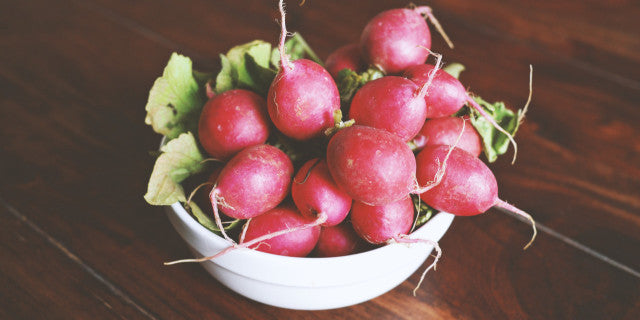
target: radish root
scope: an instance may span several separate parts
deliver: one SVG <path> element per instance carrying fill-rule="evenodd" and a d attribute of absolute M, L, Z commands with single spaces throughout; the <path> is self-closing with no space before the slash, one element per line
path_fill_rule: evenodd
<path fill-rule="evenodd" d="M 425 270 L 422 274 L 418 283 L 413 291 L 413 295 L 416 296 L 417 291 L 421 285 L 428 271 L 432 269 L 436 270 L 437 263 L 442 255 L 442 251 L 438 243 L 432 240 L 424 239 L 413 239 L 409 238 L 405 235 L 401 235 L 393 238 L 392 237 L 392 241 L 398 243 L 405 243 L 409 244 L 414 243 L 425 243 L 429 245 L 433 246 L 437 253 L 437 254 L 434 260 Z"/>
<path fill-rule="evenodd" d="M 454 45 L 450 39 L 445 32 L 443 28 L 437 19 L 433 14 L 431 8 L 427 6 L 419 6 L 414 9 L 416 12 L 428 18 L 434 26 L 438 32 L 443 38 L 449 47 L 452 49 L 454 48 Z"/>
<path fill-rule="evenodd" d="M 466 125 L 466 119 L 463 119 L 463 125 L 461 130 L 455 142 L 449 149 L 442 163 L 439 167 L 435 175 L 434 180 L 429 182 L 423 187 L 420 186 L 416 179 L 416 189 L 411 193 L 417 194 L 421 194 L 428 191 L 436 186 L 440 183 L 443 178 L 446 171 L 447 162 L 452 152 L 456 147 L 461 139 L 465 129 Z"/>
<path fill-rule="evenodd" d="M 247 242 L 243 242 L 239 244 L 234 243 L 230 246 L 215 254 L 211 256 L 195 259 L 185 259 L 168 262 L 165 262 L 164 265 L 172 265 L 181 263 L 202 262 L 212 260 L 234 250 L 242 248 L 249 248 L 254 245 L 260 246 L 265 243 L 262 242 L 272 238 L 283 235 L 289 233 L 314 227 L 323 224 L 329 217 L 324 213 L 319 213 L 317 218 L 314 222 L 287 229 L 282 230 L 264 235 Z"/>
<path fill-rule="evenodd" d="M 435 77 L 438 70 L 441 69 L 442 65 L 441 60 L 442 62 L 442 55 L 438 53 L 436 53 L 425 47 L 421 47 L 426 50 L 427 50 L 429 54 L 434 55 L 436 58 L 436 63 L 434 68 L 429 72 L 427 81 L 425 83 L 419 90 L 416 98 L 424 99 L 425 96 L 428 95 L 428 89 L 431 85 Z"/>
<path fill-rule="evenodd" d="M 279 9 L 281 17 L 281 33 L 279 41 L 279 47 L 278 45 L 280 56 L 280 63 L 283 69 L 283 73 L 285 68 L 293 69 L 293 65 L 291 64 L 288 56 L 285 51 L 285 40 L 288 33 L 286 29 L 285 13 L 284 6 L 284 0 L 279 0 Z"/>
<path fill-rule="evenodd" d="M 528 109 L 529 106 L 532 99 L 532 89 L 533 91 L 532 84 L 532 79 L 533 67 L 534 66 L 530 65 L 529 84 L 529 93 L 528 98 L 523 109 L 522 108 L 522 113 L 519 114 L 518 118 L 518 122 L 519 126 L 524 120 L 525 114 L 527 113 Z"/>
<path fill-rule="evenodd" d="M 537 233 L 537 231 L 534 219 L 529 214 L 518 208 L 502 200 L 498 199 L 495 204 L 495 206 L 501 207 L 527 219 L 530 222 L 533 229 L 533 234 L 529 242 L 524 246 L 523 250 L 525 250 L 530 247 L 531 243 L 532 244 L 536 237 Z"/>
<path fill-rule="evenodd" d="M 224 204 L 223 203 L 224 200 L 220 198 L 219 192 L 220 192 L 217 188 L 213 188 L 209 196 L 211 201 L 214 214 L 214 217 L 216 224 L 224 238 L 232 244 L 235 245 L 235 241 L 228 236 L 225 231 L 221 221 L 220 216 L 218 209 L 218 203 Z"/>

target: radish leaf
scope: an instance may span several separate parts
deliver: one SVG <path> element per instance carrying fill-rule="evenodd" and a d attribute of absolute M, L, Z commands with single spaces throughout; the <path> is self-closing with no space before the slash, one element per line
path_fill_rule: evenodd
<path fill-rule="evenodd" d="M 200 112 L 204 102 L 197 82 L 193 75 L 192 64 L 190 59 L 174 52 L 164 70 L 163 75 L 156 80 L 150 91 L 148 101 L 145 107 L 147 114 L 145 119 L 145 123 L 151 125 L 155 132 L 164 135 L 169 139 L 173 139 L 182 133 L 189 131 L 193 132 L 197 128 Z"/>
<path fill-rule="evenodd" d="M 198 148 L 195 138 L 189 131 L 170 141 L 165 145 L 161 147 L 162 154 L 157 158 L 148 185 L 147 193 L 143 196 L 149 204 L 156 205 L 170 205 L 178 201 L 185 202 L 186 200 L 184 191 L 180 183 L 190 176 L 199 172 L 205 168 L 204 157 Z"/>
<path fill-rule="evenodd" d="M 507 136 L 496 129 L 483 117 L 474 109 L 468 108 L 471 122 L 482 138 L 483 150 L 486 157 L 489 162 L 495 162 L 498 156 L 504 154 L 507 150 L 510 143 Z M 507 108 L 503 102 L 498 102 L 490 103 L 477 96 L 472 98 L 484 108 L 484 109 L 499 125 L 514 137 L 519 127 L 519 116 L 523 111 L 518 109 L 517 114 Z"/>

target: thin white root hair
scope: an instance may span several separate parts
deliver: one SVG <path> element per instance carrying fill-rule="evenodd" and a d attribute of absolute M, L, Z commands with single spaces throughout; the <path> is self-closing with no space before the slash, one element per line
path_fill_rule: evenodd
<path fill-rule="evenodd" d="M 405 235 L 401 235 L 393 238 L 392 241 L 399 243 L 425 243 L 432 246 L 436 250 L 437 254 L 434 260 L 425 270 L 422 274 L 417 285 L 416 286 L 413 291 L 413 295 L 416 296 L 417 292 L 429 270 L 433 269 L 435 271 L 438 262 L 442 255 L 442 251 L 438 243 L 435 241 L 427 239 L 413 239 L 409 238 Z"/>
<path fill-rule="evenodd" d="M 288 33 L 286 29 L 286 22 L 285 17 L 286 15 L 284 7 L 284 0 L 279 0 L 279 9 L 281 17 L 281 33 L 279 41 L 279 47 L 278 45 L 280 56 L 280 63 L 282 68 L 287 68 L 292 69 L 292 66 L 289 60 L 289 56 L 285 53 L 285 40 Z"/>
<path fill-rule="evenodd" d="M 431 85 L 435 77 L 438 70 L 441 69 L 442 65 L 442 54 L 436 53 L 432 51 L 428 48 L 421 46 L 420 47 L 426 50 L 431 55 L 435 56 L 436 58 L 436 63 L 433 69 L 429 72 L 427 81 L 423 85 L 419 90 L 418 93 L 417 98 L 424 98 L 427 94 L 428 96 L 428 89 Z"/>
<path fill-rule="evenodd" d="M 533 67 L 534 66 L 530 65 L 529 82 L 529 93 L 528 98 L 523 109 L 522 108 L 522 113 L 519 115 L 518 120 L 519 126 L 523 122 L 529 106 L 532 99 L 532 89 L 533 91 L 532 82 Z"/>
<path fill-rule="evenodd" d="M 417 189 L 411 193 L 417 194 L 421 194 L 437 186 L 442 180 L 446 172 L 447 163 L 450 156 L 453 151 L 456 147 L 463 136 L 466 125 L 466 120 L 464 120 L 462 128 L 455 142 L 449 149 L 441 165 L 440 164 L 438 170 L 436 173 L 433 181 L 428 182 L 424 187 L 419 186 L 419 184 L 416 179 Z"/>
<path fill-rule="evenodd" d="M 242 231 L 240 236 L 239 241 L 240 244 L 244 243 L 245 238 L 246 234 L 246 232 L 250 223 L 252 220 L 252 218 L 249 218 L 244 225 L 242 229 Z"/>
<path fill-rule="evenodd" d="M 218 209 L 218 203 L 221 198 L 219 194 L 219 190 L 217 188 L 213 188 L 209 196 L 211 201 L 214 214 L 214 219 L 216 223 L 216 224 L 224 238 L 228 241 L 233 245 L 235 245 L 235 241 L 228 236 L 225 231 L 221 221 L 220 215 Z"/>
<path fill-rule="evenodd" d="M 449 48 L 453 49 L 454 45 L 435 16 L 434 16 L 431 8 L 427 6 L 420 6 L 413 9 L 417 12 L 426 16 L 431 22 L 434 26 L 438 32 L 443 38 L 449 47 Z"/>

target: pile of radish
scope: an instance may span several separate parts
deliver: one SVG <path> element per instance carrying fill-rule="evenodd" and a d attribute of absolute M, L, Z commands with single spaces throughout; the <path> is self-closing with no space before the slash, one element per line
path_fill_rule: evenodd
<path fill-rule="evenodd" d="M 440 252 L 439 246 L 429 239 L 414 239 L 407 237 L 413 229 L 424 223 L 432 212 L 442 211 L 463 217 L 480 214 L 497 205 L 527 218 L 535 229 L 535 224 L 529 215 L 499 199 L 496 178 L 480 157 L 484 150 L 490 163 L 511 144 L 517 152 L 513 137 L 527 109 L 515 113 L 498 104 L 491 104 L 470 94 L 458 79 L 459 65 L 443 66 L 441 55 L 431 52 L 431 34 L 427 21 L 433 24 L 449 45 L 453 46 L 428 7 L 420 6 L 385 11 L 372 18 L 364 28 L 359 41 L 340 47 L 322 63 L 298 34 L 287 42 L 284 3 L 280 0 L 281 28 L 277 48 L 259 40 L 233 48 L 222 58 L 222 69 L 217 75 L 193 71 L 189 58 L 174 54 L 162 77 L 156 81 L 149 97 L 146 122 L 167 138 L 152 174 L 145 199 L 153 205 L 168 205 L 178 201 L 203 225 L 226 239 L 230 247 L 214 256 L 183 262 L 213 259 L 232 250 L 247 249 L 294 257 L 326 257 L 348 255 L 394 242 L 429 242 Z M 429 65 L 430 56 L 436 61 Z"/>

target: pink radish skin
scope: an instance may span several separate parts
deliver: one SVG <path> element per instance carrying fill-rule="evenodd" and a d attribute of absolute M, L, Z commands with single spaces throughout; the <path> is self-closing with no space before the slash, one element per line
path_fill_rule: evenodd
<path fill-rule="evenodd" d="M 371 205 L 384 205 L 405 198 L 415 187 L 415 173 L 416 167 L 415 158 L 411 150 L 405 142 L 398 137 L 386 131 L 369 127 L 356 125 L 339 130 L 330 140 L 327 150 L 327 162 L 330 173 L 336 183 L 341 187 L 355 200 Z"/>
<path fill-rule="evenodd" d="M 424 98 L 427 106 L 427 118 L 433 118 L 446 117 L 456 113 L 466 103 L 467 97 L 466 90 L 459 80 L 452 76 L 442 69 L 438 69 L 436 72 L 427 94 Z M 423 64 L 408 67 L 402 75 L 409 79 L 419 86 L 425 84 L 428 80 L 429 74 L 436 67 L 429 64 Z"/>
<path fill-rule="evenodd" d="M 409 196 L 398 201 L 382 206 L 370 206 L 360 202 L 354 202 L 351 213 L 351 221 L 354 229 L 358 235 L 368 242 L 374 244 L 382 244 L 391 240 L 400 235 L 406 235 L 410 230 L 413 224 L 414 214 L 414 206 L 412 201 Z"/>
<path fill-rule="evenodd" d="M 437 68 L 431 84 L 428 89 L 425 99 L 427 106 L 427 118 L 443 117 L 451 115 L 455 113 L 467 103 L 473 108 L 495 128 L 507 136 L 514 148 L 514 154 L 512 162 L 514 164 L 517 154 L 517 145 L 512 135 L 497 124 L 493 118 L 473 99 L 469 95 L 466 90 L 458 80 L 441 69 Z M 418 65 L 407 69 L 404 76 L 410 79 L 418 85 L 424 85 L 429 80 L 429 73 L 436 67 L 428 64 Z"/>
<path fill-rule="evenodd" d="M 312 159 L 305 163 L 300 169 L 294 178 L 292 183 L 291 192 L 294 203 L 303 216 L 312 217 L 317 217 L 319 213 L 323 213 L 327 216 L 327 220 L 321 226 L 334 226 L 342 222 L 348 214 L 351 207 L 352 199 L 342 190 L 337 186 L 330 174 L 325 160 L 317 159 Z"/>
<path fill-rule="evenodd" d="M 286 256 L 299 257 L 307 256 L 313 250 L 317 243 L 320 235 L 320 226 L 317 226 L 291 231 L 257 243 L 248 247 L 263 252 Z M 278 232 L 313 223 L 314 219 L 310 219 L 302 216 L 293 206 L 287 205 L 283 205 L 275 208 L 250 220 L 244 239 L 246 243 L 263 236 L 267 236 Z"/>
<path fill-rule="evenodd" d="M 356 92 L 351 103 L 349 114 L 349 118 L 354 119 L 357 124 L 383 129 L 396 135 L 403 141 L 408 141 L 417 134 L 427 118 L 427 108 L 419 87 L 410 80 L 395 76 L 387 76 L 369 82 Z"/>
<path fill-rule="evenodd" d="M 460 139 L 455 146 L 466 151 L 477 157 L 481 154 L 482 150 L 481 138 L 473 126 L 463 122 L 469 121 L 459 117 L 445 117 L 427 120 L 418 134 L 414 137 L 412 141 L 416 147 L 416 151 L 422 150 L 425 146 L 432 145 L 454 145 L 460 135 Z"/>
<path fill-rule="evenodd" d="M 455 148 L 450 153 L 445 172 L 440 183 L 424 193 L 420 194 L 420 198 L 433 208 L 461 216 L 470 216 L 480 214 L 495 206 L 502 207 L 528 219 L 532 224 L 534 232 L 531 240 L 524 249 L 529 246 L 535 238 L 536 234 L 535 222 L 530 215 L 519 209 L 514 207 L 498 198 L 498 189 L 495 177 L 491 171 L 480 159 L 461 149 Z M 417 155 L 417 179 L 420 184 L 432 180 L 449 150 L 449 146 L 427 146 Z"/>
<path fill-rule="evenodd" d="M 361 51 L 365 61 L 378 67 L 388 74 L 398 74 L 408 67 L 425 63 L 427 59 L 428 53 L 424 48 L 431 49 L 431 35 L 425 19 L 416 11 L 409 9 L 392 9 L 380 13 L 368 22 L 361 35 L 360 42 Z"/>
<path fill-rule="evenodd" d="M 200 117 L 198 133 L 200 143 L 210 156 L 222 160 L 227 159 L 246 147 L 254 145 L 263 144 L 269 136 L 269 122 L 267 112 L 266 101 L 257 94 L 247 90 L 235 89 L 216 95 L 205 104 Z"/>
<path fill-rule="evenodd" d="M 359 44 L 357 43 L 353 43 L 341 47 L 337 49 L 329 55 L 325 61 L 325 67 L 334 79 L 337 79 L 339 72 L 344 69 L 349 69 L 355 72 L 359 72 L 363 69 L 365 64 L 361 56 Z"/>
<path fill-rule="evenodd" d="M 268 145 L 259 145 L 244 149 L 230 160 L 222 170 L 217 180 L 217 185 L 210 194 L 215 213 L 219 205 L 221 211 L 232 218 L 241 219 L 248 219 L 261 214 L 277 206 L 286 196 L 289 190 L 293 173 L 293 166 L 287 155 L 278 148 Z"/>
<path fill-rule="evenodd" d="M 321 136 L 326 128 L 334 127 L 334 111 L 340 109 L 340 99 L 337 87 L 330 74 L 321 66 L 311 60 L 303 59 L 291 61 L 285 52 L 285 40 L 286 34 L 285 13 L 283 7 L 283 0 L 279 2 L 281 17 L 281 31 L 279 47 L 280 57 L 280 70 L 271 84 L 268 93 L 267 102 L 269 115 L 276 128 L 286 135 L 297 140 L 305 140 Z"/>
<path fill-rule="evenodd" d="M 319 239 L 315 249 L 314 250 L 314 256 L 321 257 L 331 257 L 344 256 L 359 252 L 367 245 L 364 242 L 355 232 L 351 225 L 347 223 L 343 223 L 338 225 L 329 227 L 322 227 Z"/>

